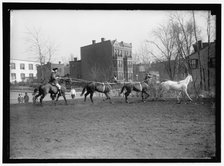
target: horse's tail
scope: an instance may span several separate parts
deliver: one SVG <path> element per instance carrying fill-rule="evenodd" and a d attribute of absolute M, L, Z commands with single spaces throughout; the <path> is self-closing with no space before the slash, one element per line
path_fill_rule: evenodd
<path fill-rule="evenodd" d="M 35 88 L 33 92 L 33 95 L 37 95 L 36 94 L 40 88 L 40 87 L 36 88 Z"/>
<path fill-rule="evenodd" d="M 86 85 L 83 89 L 81 94 L 79 95 L 82 96 L 83 95 L 86 89 Z"/>
<path fill-rule="evenodd" d="M 121 90 L 120 94 L 122 94 L 124 90 L 125 88 L 126 90 L 126 86 L 124 85 Z"/>

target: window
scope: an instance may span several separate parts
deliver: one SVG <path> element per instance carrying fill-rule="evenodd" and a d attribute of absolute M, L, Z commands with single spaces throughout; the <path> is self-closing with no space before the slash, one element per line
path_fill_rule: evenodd
<path fill-rule="evenodd" d="M 29 70 L 33 70 L 33 64 L 29 64 Z"/>
<path fill-rule="evenodd" d="M 118 63 L 118 67 L 122 68 L 123 66 L 122 62 L 124 61 L 119 60 Z"/>
<path fill-rule="evenodd" d="M 16 80 L 16 73 L 11 73 L 11 78 L 12 80 Z"/>
<path fill-rule="evenodd" d="M 210 68 L 214 68 L 215 66 L 215 58 L 210 58 L 209 61 L 209 66 Z"/>
<path fill-rule="evenodd" d="M 132 62 L 130 61 L 128 61 L 128 68 L 132 68 Z"/>
<path fill-rule="evenodd" d="M 190 65 L 192 69 L 197 69 L 198 67 L 198 59 L 193 59 L 191 60 L 190 61 Z"/>
<path fill-rule="evenodd" d="M 122 50 L 119 50 L 119 56 L 122 57 Z"/>
<path fill-rule="evenodd" d="M 114 50 L 115 56 L 118 56 L 118 50 L 116 49 Z"/>
<path fill-rule="evenodd" d="M 25 79 L 25 74 L 23 73 L 21 73 L 21 80 L 24 81 Z"/>
<path fill-rule="evenodd" d="M 23 63 L 20 64 L 20 69 L 23 70 L 25 70 L 25 64 Z"/>
<path fill-rule="evenodd" d="M 16 69 L 16 67 L 15 63 L 11 63 L 11 69 Z"/>
<path fill-rule="evenodd" d="M 33 73 L 30 73 L 29 76 L 29 78 L 33 78 Z"/>

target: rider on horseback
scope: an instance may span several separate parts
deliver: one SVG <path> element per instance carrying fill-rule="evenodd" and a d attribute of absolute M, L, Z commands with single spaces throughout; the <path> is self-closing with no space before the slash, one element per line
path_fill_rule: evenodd
<path fill-rule="evenodd" d="M 59 92 L 60 94 L 61 92 L 61 88 L 60 83 L 59 85 L 57 78 L 58 80 L 58 75 L 57 74 L 58 68 L 53 68 L 51 72 L 49 83 L 51 83 L 51 84 L 56 86 L 58 88 Z"/>

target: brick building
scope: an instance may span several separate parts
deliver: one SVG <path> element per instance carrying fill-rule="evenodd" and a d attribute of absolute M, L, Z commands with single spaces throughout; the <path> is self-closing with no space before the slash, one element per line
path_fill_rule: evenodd
<path fill-rule="evenodd" d="M 133 80 L 133 76 L 132 53 L 132 43 L 118 42 L 115 40 L 106 40 L 103 38 L 101 38 L 101 42 L 97 43 L 93 39 L 92 44 L 85 46 L 81 47 L 81 60 L 77 62 L 77 59 L 74 59 L 74 61 L 70 61 L 70 67 L 71 65 L 70 74 L 71 77 L 80 78 L 87 80 L 103 81 L 107 81 L 109 80 L 115 75 L 117 76 L 118 80 Z"/>
<path fill-rule="evenodd" d="M 69 63 L 70 69 L 70 77 L 75 78 L 76 78 L 80 79 L 81 77 L 81 72 L 82 74 L 81 69 L 81 60 L 77 60 L 77 58 L 74 58 L 74 61 L 70 61 Z"/>

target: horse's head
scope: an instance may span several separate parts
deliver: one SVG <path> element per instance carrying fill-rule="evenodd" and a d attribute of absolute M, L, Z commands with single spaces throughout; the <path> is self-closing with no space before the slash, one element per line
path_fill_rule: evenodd
<path fill-rule="evenodd" d="M 192 75 L 188 74 L 188 76 L 187 76 L 189 80 L 190 83 L 191 81 L 192 83 L 193 79 Z"/>

